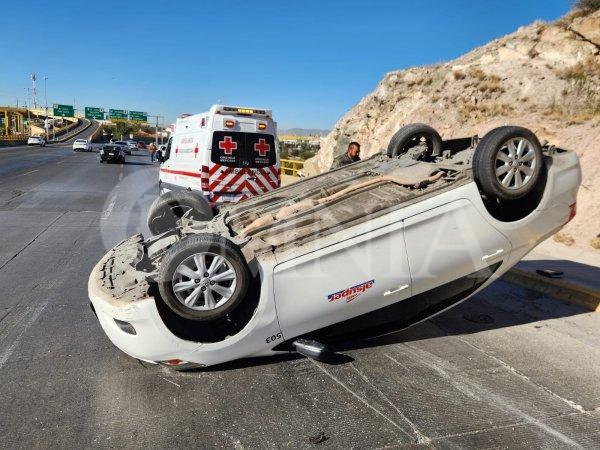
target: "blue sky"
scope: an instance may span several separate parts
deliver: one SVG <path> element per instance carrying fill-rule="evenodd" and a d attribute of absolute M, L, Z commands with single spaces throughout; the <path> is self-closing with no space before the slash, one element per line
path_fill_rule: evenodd
<path fill-rule="evenodd" d="M 43 76 L 48 75 L 48 102 L 75 104 L 77 108 L 88 106 L 144 111 L 165 116 L 169 122 L 182 112 L 199 113 L 218 101 L 230 104 L 272 108 L 280 127 L 331 128 L 342 115 L 375 87 L 385 72 L 448 60 L 537 19 L 554 20 L 570 10 L 570 0 L 534 0 L 326 1 L 215 0 L 209 1 L 45 1 L 4 1 L 0 13 L 0 104 L 15 104 L 17 96 L 23 103 L 31 72 L 38 73 L 38 98 L 43 102 Z"/>

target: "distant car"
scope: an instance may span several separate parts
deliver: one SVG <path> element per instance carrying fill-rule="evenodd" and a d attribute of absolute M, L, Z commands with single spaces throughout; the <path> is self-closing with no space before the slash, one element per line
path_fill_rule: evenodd
<path fill-rule="evenodd" d="M 137 148 L 140 149 L 146 149 L 146 144 L 143 142 L 141 141 L 137 143 Z"/>
<path fill-rule="evenodd" d="M 138 147 L 138 143 L 136 141 L 132 140 L 128 140 L 127 143 L 129 150 L 136 150 Z"/>
<path fill-rule="evenodd" d="M 31 136 L 28 138 L 27 145 L 38 145 L 42 147 L 45 147 L 46 143 L 46 139 L 40 136 Z"/>
<path fill-rule="evenodd" d="M 100 151 L 100 162 L 112 162 L 125 163 L 125 147 L 118 145 L 113 144 L 103 145 Z"/>
<path fill-rule="evenodd" d="M 126 155 L 131 155 L 131 151 L 129 145 L 127 141 L 114 141 L 113 144 L 122 147 Z"/>
<path fill-rule="evenodd" d="M 85 139 L 76 139 L 73 144 L 73 151 L 91 151 L 92 147 L 91 142 Z"/>

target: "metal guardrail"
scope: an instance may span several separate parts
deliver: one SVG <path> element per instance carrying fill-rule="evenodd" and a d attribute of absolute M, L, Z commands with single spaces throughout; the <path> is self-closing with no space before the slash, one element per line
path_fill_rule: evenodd
<path fill-rule="evenodd" d="M 280 159 L 280 165 L 281 173 L 292 176 L 298 177 L 298 171 L 304 167 L 304 160 L 298 160 Z"/>

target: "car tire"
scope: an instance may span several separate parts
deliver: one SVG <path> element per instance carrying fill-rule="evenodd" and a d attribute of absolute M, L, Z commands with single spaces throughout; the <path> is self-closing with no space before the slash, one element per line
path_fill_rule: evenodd
<path fill-rule="evenodd" d="M 147 223 L 150 230 L 153 235 L 158 235 L 176 227 L 177 220 L 190 210 L 190 218 L 201 221 L 206 221 L 212 219 L 213 215 L 212 210 L 205 198 L 188 190 L 183 190 L 179 191 L 171 191 L 161 195 L 152 203 L 148 214 Z"/>
<path fill-rule="evenodd" d="M 534 133 L 526 128 L 517 126 L 503 126 L 492 130 L 484 136 L 477 146 L 473 158 L 473 169 L 474 177 L 482 191 L 487 195 L 503 200 L 513 200 L 523 197 L 534 189 L 540 178 L 542 170 L 543 158 L 542 146 Z"/>
<path fill-rule="evenodd" d="M 232 313 L 240 304 L 246 295 L 250 281 L 250 272 L 241 251 L 235 244 L 222 236 L 206 233 L 187 237 L 174 244 L 164 255 L 158 272 L 158 285 L 162 300 L 175 313 L 182 318 L 197 321 L 208 321 L 221 319 Z"/>
<path fill-rule="evenodd" d="M 399 129 L 392 137 L 388 145 L 387 152 L 388 157 L 395 158 L 406 152 L 423 140 L 427 143 L 429 155 L 437 156 L 441 154 L 442 142 L 441 136 L 435 129 L 428 125 L 420 123 L 413 123 L 405 126 Z"/>

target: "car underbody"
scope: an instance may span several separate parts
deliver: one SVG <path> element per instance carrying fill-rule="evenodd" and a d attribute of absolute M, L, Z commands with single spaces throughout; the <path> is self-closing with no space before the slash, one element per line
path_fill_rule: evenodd
<path fill-rule="evenodd" d="M 310 245 L 313 240 L 333 234 L 341 229 L 350 227 L 472 181 L 471 160 L 473 152 L 471 140 L 462 139 L 455 141 L 469 147 L 455 152 L 449 151 L 429 162 L 416 160 L 417 152 L 394 159 L 381 155 L 304 180 L 237 204 L 225 205 L 211 222 L 199 222 L 184 217 L 177 229 L 148 239 L 139 234 L 124 241 L 111 250 L 112 255 L 107 260 L 102 274 L 103 286 L 111 292 L 116 302 L 132 301 L 156 294 L 155 284 L 162 254 L 173 244 L 186 236 L 201 233 L 213 233 L 226 237 L 239 245 L 247 261 L 251 262 L 255 258 L 270 258 L 285 253 L 287 258 Z"/>

